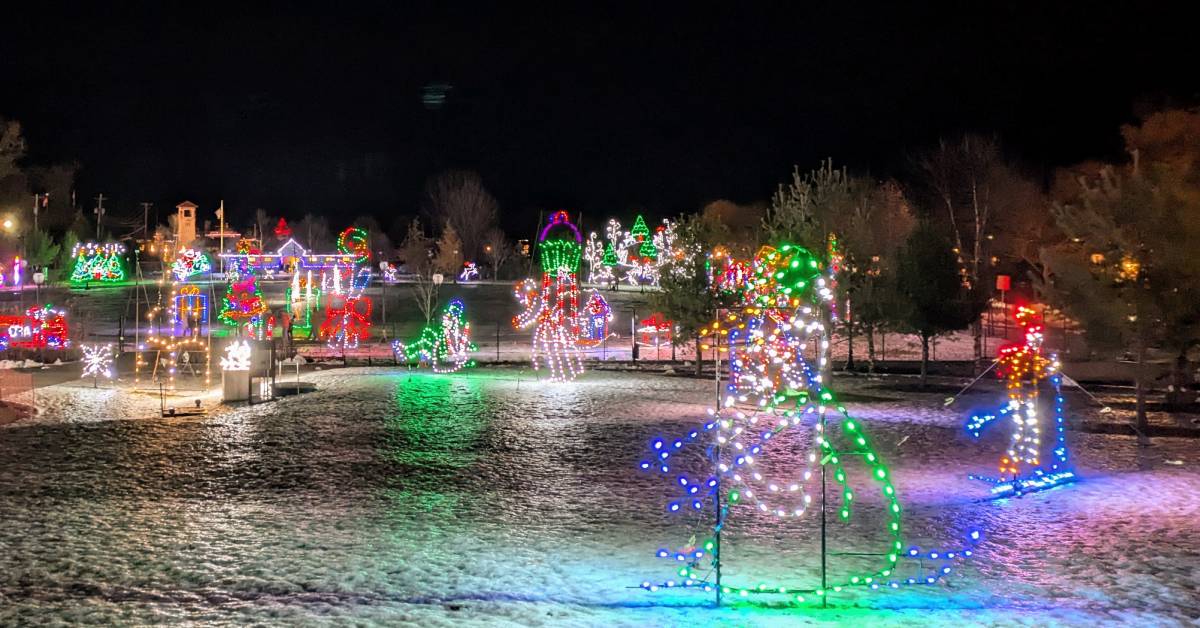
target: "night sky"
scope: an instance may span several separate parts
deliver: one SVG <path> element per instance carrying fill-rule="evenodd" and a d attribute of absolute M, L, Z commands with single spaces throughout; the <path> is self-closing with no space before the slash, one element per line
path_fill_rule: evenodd
<path fill-rule="evenodd" d="M 318 13 L 283 8 L 223 10 L 208 4 L 186 15 L 157 5 L 22 15 L 8 21 L 0 38 L 0 115 L 22 120 L 35 162 L 80 161 L 79 198 L 105 192 L 118 212 L 133 213 L 143 199 L 168 208 L 186 197 L 208 207 L 223 197 L 234 216 L 249 218 L 255 206 L 294 218 L 311 211 L 338 220 L 367 212 L 389 226 L 396 216 L 417 212 L 425 178 L 445 167 L 477 169 L 500 202 L 505 227 L 527 231 L 541 209 L 567 208 L 597 218 L 643 209 L 654 217 L 694 210 L 715 197 L 744 202 L 766 199 L 796 163 L 809 168 L 828 155 L 855 171 L 881 176 L 903 174 L 908 154 L 964 129 L 999 133 L 1010 153 L 1040 177 L 1056 165 L 1120 155 L 1119 124 L 1131 120 L 1140 103 L 1193 103 L 1198 90 L 1192 19 L 1146 2 L 1110 8 L 1098 3 L 962 3 L 934 8 L 930 5 L 785 2 L 777 10 L 747 9 L 733 2 L 714 12 L 694 4 L 649 2 L 631 11 L 601 7 L 519 11 L 498 2 L 485 9 L 459 4 L 424 10 L 396 2 Z M 451 85 L 440 107 L 426 103 L 439 84 Z"/>

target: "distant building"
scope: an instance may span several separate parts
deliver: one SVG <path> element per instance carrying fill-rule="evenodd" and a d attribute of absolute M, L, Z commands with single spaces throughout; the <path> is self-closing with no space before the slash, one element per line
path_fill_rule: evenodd
<path fill-rule="evenodd" d="M 188 248 L 196 239 L 196 215 L 197 205 L 189 201 L 185 201 L 177 206 L 177 220 L 176 227 L 175 242 L 177 249 Z"/>

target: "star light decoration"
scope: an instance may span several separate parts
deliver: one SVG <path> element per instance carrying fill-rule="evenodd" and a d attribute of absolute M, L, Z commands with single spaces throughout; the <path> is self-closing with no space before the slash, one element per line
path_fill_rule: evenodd
<path fill-rule="evenodd" d="M 232 371 L 250 371 L 251 363 L 252 348 L 248 341 L 241 339 L 232 342 L 225 347 L 225 356 L 221 358 L 220 363 L 222 370 L 227 372 Z"/>
<path fill-rule="evenodd" d="M 740 292 L 740 305 L 702 331 L 729 358 L 730 377 L 719 409 L 710 409 L 705 423 L 678 439 L 654 438 L 640 469 L 670 477 L 676 494 L 665 504 L 668 514 L 691 513 L 707 522 L 681 547 L 659 549 L 655 555 L 676 565 L 676 578 L 658 582 L 644 581 L 641 587 L 651 591 L 680 588 L 700 589 L 743 598 L 758 594 L 781 595 L 795 602 L 816 601 L 850 586 L 876 589 L 935 583 L 951 571 L 951 562 L 972 555 L 973 550 L 927 551 L 904 545 L 901 523 L 902 510 L 890 474 L 860 421 L 850 416 L 825 383 L 830 341 L 828 326 L 835 276 L 825 276 L 818 260 L 807 249 L 785 244 L 778 248 L 764 247 L 754 259 L 749 279 Z M 857 500 L 846 465 L 860 460 L 885 506 L 880 531 L 885 541 L 869 555 L 877 557 L 873 567 L 815 588 L 782 583 L 735 584 L 720 580 L 720 531 L 732 514 L 753 509 L 759 517 L 800 518 L 822 502 L 822 466 L 841 494 L 841 503 L 832 502 L 841 521 L 850 520 Z M 803 470 L 793 477 L 769 477 L 762 467 L 769 464 L 776 440 L 802 442 L 805 432 L 811 436 Z M 688 472 L 686 459 L 675 461 L 691 445 L 707 453 L 710 465 L 699 474 Z M 900 561 L 911 558 L 922 562 L 901 577 Z M 773 454 L 786 460 L 789 452 L 784 450 Z M 979 540 L 979 532 L 971 532 L 971 541 Z"/>
<path fill-rule="evenodd" d="M 580 262 L 582 237 L 578 230 L 570 221 L 566 211 L 554 212 L 539 237 L 538 248 L 542 275 L 540 283 L 528 278 L 516 285 L 514 295 L 524 308 L 513 320 L 513 326 L 519 329 L 533 328 L 532 362 L 535 370 L 546 368 L 552 381 L 560 382 L 571 381 L 584 371 L 578 345 L 581 332 L 579 294 L 577 274 Z M 572 237 L 550 236 L 552 232 L 560 233 L 566 229 Z"/>
<path fill-rule="evenodd" d="M 406 344 L 399 341 L 393 341 L 392 348 L 396 356 L 410 362 L 422 362 L 430 364 L 433 371 L 439 373 L 452 373 L 476 364 L 470 357 L 470 353 L 479 350 L 471 340 L 471 325 L 465 318 L 465 306 L 460 299 L 452 299 L 443 310 L 439 323 L 427 325 L 423 330 L 417 340 Z"/>
<path fill-rule="evenodd" d="M 965 424 L 966 431 L 975 439 L 980 439 L 982 430 L 999 419 L 1007 418 L 1012 431 L 1008 448 L 1001 456 L 998 466 L 1000 477 L 992 477 L 973 475 L 969 477 L 992 484 L 992 493 L 1000 497 L 1025 493 L 1049 488 L 1078 479 L 1069 464 L 1069 453 L 1065 438 L 1065 403 L 1061 389 L 1061 365 L 1056 355 L 1042 356 L 1043 328 L 1041 317 L 1034 309 L 1019 304 L 1014 311 L 1015 322 L 1024 330 L 1024 343 L 1005 345 L 999 349 L 997 375 L 1005 380 L 1008 401 L 996 411 L 973 415 Z M 1042 403 L 1039 389 L 1049 382 L 1054 430 L 1052 445 L 1049 451 L 1043 453 L 1042 438 Z"/>
<path fill-rule="evenodd" d="M 81 378 L 89 377 L 111 379 L 113 375 L 113 348 L 111 344 L 80 344 L 82 355 L 83 370 Z"/>

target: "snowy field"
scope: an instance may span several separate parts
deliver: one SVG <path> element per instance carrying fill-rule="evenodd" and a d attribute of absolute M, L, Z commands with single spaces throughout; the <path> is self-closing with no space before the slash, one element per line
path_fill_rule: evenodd
<path fill-rule="evenodd" d="M 664 512 L 665 480 L 636 470 L 648 440 L 695 427 L 712 395 L 712 382 L 645 374 L 589 373 L 578 383 L 552 386 L 516 369 L 481 369 L 465 375 L 439 376 L 378 368 L 323 371 L 306 375 L 321 391 L 255 407 L 221 408 L 204 418 L 159 419 L 157 395 L 123 395 L 73 384 L 42 389 L 43 414 L 0 431 L 0 625 L 193 623 L 236 626 L 258 623 L 472 625 L 795 625 L 834 623 L 865 625 L 1182 625 L 1200 621 L 1200 451 L 1195 440 L 1160 438 L 1143 451 L 1126 437 L 1071 432 L 1069 438 L 1084 482 L 1018 499 L 980 502 L 987 488 L 966 479 L 968 472 L 993 472 L 1004 434 L 973 443 L 960 430 L 961 412 L 941 408 L 941 394 L 911 395 L 873 389 L 869 380 L 839 381 L 890 469 L 903 507 L 906 543 L 950 547 L 975 528 L 985 534 L 975 556 L 939 585 L 873 593 L 843 591 L 824 609 L 764 598 L 715 610 L 701 592 L 650 593 L 635 587 L 644 580 L 668 580 L 674 567 L 654 557 L 655 549 L 685 542 L 689 526 Z M 817 584 L 814 518 L 781 525 L 736 508 L 724 538 L 727 579 Z M 831 551 L 853 552 L 878 546 L 881 501 L 860 485 L 857 511 L 849 524 L 831 523 Z M 772 468 L 785 473 L 799 468 L 799 454 L 775 457 Z M 855 557 L 832 557 L 831 575 L 855 569 Z"/>

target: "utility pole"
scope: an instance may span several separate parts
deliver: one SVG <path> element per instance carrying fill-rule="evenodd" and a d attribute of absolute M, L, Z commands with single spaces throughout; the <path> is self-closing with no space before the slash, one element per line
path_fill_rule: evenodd
<path fill-rule="evenodd" d="M 96 241 L 99 243 L 102 218 L 105 212 L 103 205 L 105 197 L 101 192 L 96 199 L 97 201 L 97 207 L 93 209 L 96 216 Z"/>
<path fill-rule="evenodd" d="M 34 198 L 33 211 L 32 215 L 33 219 L 33 231 L 38 231 L 38 222 L 39 210 L 44 204 L 48 204 L 49 193 L 35 193 Z"/>
<path fill-rule="evenodd" d="M 144 216 L 143 233 L 143 238 L 149 241 L 150 237 L 148 231 L 148 212 L 149 208 L 154 204 L 150 202 L 142 202 L 141 205 L 143 209 Z"/>
<path fill-rule="evenodd" d="M 220 247 L 218 252 L 219 266 L 219 271 L 224 279 L 224 270 L 223 266 L 224 262 L 224 236 L 225 230 L 223 198 L 216 213 L 219 219 L 220 223 L 219 229 L 220 233 Z"/>

